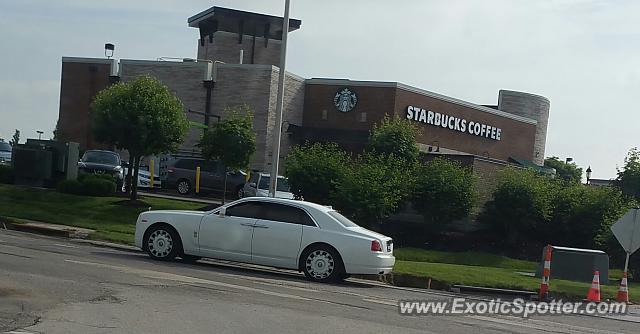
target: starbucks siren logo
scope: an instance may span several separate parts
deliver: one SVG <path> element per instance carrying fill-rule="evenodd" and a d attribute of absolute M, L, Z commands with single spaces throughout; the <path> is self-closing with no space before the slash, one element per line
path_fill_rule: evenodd
<path fill-rule="evenodd" d="M 334 105 L 336 109 L 342 112 L 348 112 L 352 110 L 356 105 L 357 101 L 357 97 L 355 93 L 346 88 L 342 90 L 337 92 L 334 98 Z"/>

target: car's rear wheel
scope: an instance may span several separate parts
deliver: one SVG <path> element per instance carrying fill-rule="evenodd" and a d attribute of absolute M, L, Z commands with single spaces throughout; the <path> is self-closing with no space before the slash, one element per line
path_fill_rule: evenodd
<path fill-rule="evenodd" d="M 333 248 L 323 245 L 317 245 L 305 251 L 302 257 L 303 261 L 301 264 L 302 268 L 301 268 L 307 278 L 319 282 L 329 282 L 341 280 L 344 275 L 344 267 L 341 259 L 338 253 Z"/>
<path fill-rule="evenodd" d="M 180 179 L 177 184 L 177 189 L 178 193 L 184 195 L 188 194 L 191 190 L 191 186 L 189 181 L 185 179 Z"/>
<path fill-rule="evenodd" d="M 155 225 L 157 226 L 152 226 L 145 239 L 146 245 L 146 250 L 150 257 L 156 260 L 168 261 L 172 260 L 181 253 L 181 246 L 180 239 L 176 232 L 170 227 L 163 225 Z"/>

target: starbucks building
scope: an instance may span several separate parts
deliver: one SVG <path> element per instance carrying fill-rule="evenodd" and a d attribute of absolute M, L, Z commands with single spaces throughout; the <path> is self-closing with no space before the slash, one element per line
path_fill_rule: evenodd
<path fill-rule="evenodd" d="M 336 142 L 347 150 L 358 151 L 365 146 L 370 129 L 387 115 L 400 117 L 420 128 L 418 141 L 421 150 L 427 157 L 444 156 L 470 166 L 481 179 L 491 180 L 496 171 L 507 164 L 539 166 L 543 163 L 550 102 L 543 96 L 501 89 L 492 104 L 476 104 L 396 82 L 364 81 L 306 78 L 286 73 L 281 158 L 285 156 L 292 145 L 308 142 Z M 58 132 L 61 139 L 80 143 L 80 149 L 101 147 L 92 138 L 89 123 L 90 104 L 97 92 L 118 81 L 129 81 L 140 75 L 149 74 L 165 83 L 183 102 L 186 115 L 192 122 L 210 125 L 223 118 L 225 108 L 247 103 L 254 111 L 254 129 L 257 135 L 257 148 L 250 167 L 270 171 L 271 147 L 275 117 L 281 40 L 282 18 L 220 7 L 213 7 L 188 18 L 187 23 L 194 31 L 195 58 L 160 58 L 153 60 L 63 57 Z M 201 127 L 193 127 L 179 150 L 173 156 L 196 156 L 200 153 L 195 145 L 203 131 Z M 292 18 L 289 25 L 289 32 L 298 33 L 303 23 Z"/>

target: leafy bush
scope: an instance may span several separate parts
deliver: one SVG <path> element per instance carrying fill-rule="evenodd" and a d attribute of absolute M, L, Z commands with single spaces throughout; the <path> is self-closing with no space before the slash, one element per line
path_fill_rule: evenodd
<path fill-rule="evenodd" d="M 113 177 L 108 175 L 81 174 L 77 180 L 64 180 L 58 183 L 57 188 L 59 192 L 77 195 L 100 196 L 107 196 L 113 194 L 116 190 L 116 183 Z"/>
<path fill-rule="evenodd" d="M 102 178 L 96 177 L 91 178 L 85 178 L 82 183 L 84 190 L 84 194 L 91 196 L 108 196 L 116 191 L 116 183 Z"/>
<path fill-rule="evenodd" d="M 78 176 L 78 181 L 83 182 L 85 182 L 85 180 L 92 179 L 98 179 L 105 180 L 110 182 L 117 183 L 116 178 L 109 174 L 98 174 L 80 173 Z"/>
<path fill-rule="evenodd" d="M 485 204 L 485 210 L 479 217 L 480 221 L 492 227 L 493 232 L 498 240 L 502 240 L 505 246 L 514 248 L 527 248 L 527 246 L 536 246 L 536 242 L 544 238 L 547 223 L 551 220 L 553 209 L 554 189 L 555 185 L 552 180 L 533 171 L 513 168 L 507 168 L 500 173 L 497 186 L 493 194 L 493 199 Z M 533 241 L 534 245 L 530 245 Z"/>
<path fill-rule="evenodd" d="M 83 195 L 84 193 L 84 187 L 83 185 L 80 181 L 76 180 L 62 180 L 64 181 L 60 181 L 57 185 L 57 190 L 62 193 L 72 194 L 77 195 Z"/>
<path fill-rule="evenodd" d="M 336 185 L 344 180 L 351 165 L 351 160 L 349 154 L 342 150 L 335 144 L 325 144 L 318 143 L 294 147 L 287 156 L 285 162 L 284 174 L 287 178 L 292 192 L 297 196 L 302 197 L 306 200 L 319 203 L 327 204 L 330 194 L 334 192 Z"/>
<path fill-rule="evenodd" d="M 6 165 L 0 165 L 0 183 L 12 184 L 14 181 L 14 176 L 13 167 Z"/>
<path fill-rule="evenodd" d="M 469 214 L 473 206 L 475 193 L 474 188 L 474 178 L 471 169 L 462 167 L 459 163 L 441 158 L 437 158 L 419 166 L 416 172 L 417 178 L 413 200 L 414 208 L 424 216 L 427 227 L 434 231 L 441 231 L 445 225 L 455 220 L 464 218 Z"/>
<path fill-rule="evenodd" d="M 381 228 L 380 224 L 391 214 L 396 212 L 401 208 L 411 192 L 415 178 L 405 160 L 392 154 L 387 156 L 374 153 L 365 153 L 357 158 L 355 162 L 346 166 L 347 172 L 341 183 L 335 185 L 335 190 L 330 196 L 332 204 L 359 225 L 378 230 Z"/>

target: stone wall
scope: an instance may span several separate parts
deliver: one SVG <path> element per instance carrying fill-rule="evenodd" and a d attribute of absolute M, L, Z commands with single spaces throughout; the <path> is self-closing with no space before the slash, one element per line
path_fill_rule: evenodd
<path fill-rule="evenodd" d="M 128 60 L 121 60 L 120 65 L 121 80 L 125 82 L 133 80 L 137 77 L 143 75 L 150 75 L 158 79 L 170 89 L 180 99 L 184 106 L 185 112 L 189 120 L 204 124 L 204 116 L 206 99 L 206 89 L 203 83 L 204 75 L 207 68 L 207 62 L 198 63 L 192 62 L 175 62 Z M 189 129 L 184 141 L 180 147 L 180 151 L 198 151 L 195 147 L 201 136 L 203 130 L 198 128 L 193 127 Z M 197 112 L 198 113 L 189 112 L 189 110 Z"/>

